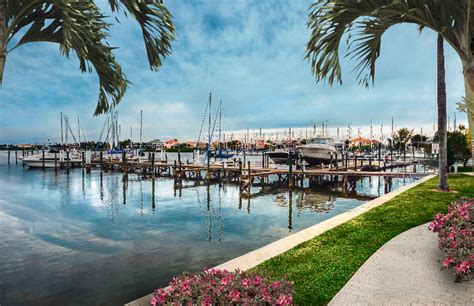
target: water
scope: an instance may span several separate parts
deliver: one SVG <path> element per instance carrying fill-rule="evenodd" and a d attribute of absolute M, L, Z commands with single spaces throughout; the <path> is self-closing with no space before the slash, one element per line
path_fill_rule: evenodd
<path fill-rule="evenodd" d="M 185 271 L 197 271 L 214 266 L 353 208 L 385 192 L 383 179 L 368 178 L 358 181 L 354 191 L 343 194 L 341 186 L 323 185 L 314 190 L 307 188 L 293 191 L 291 195 L 285 189 L 251 189 L 255 195 L 249 200 L 240 198 L 237 186 L 189 186 L 178 191 L 173 189 L 173 181 L 169 179 L 144 180 L 131 173 L 126 181 L 120 173 L 102 173 L 96 170 L 88 174 L 79 169 L 55 171 L 23 168 L 20 161 L 16 166 L 12 154 L 12 165 L 8 166 L 5 151 L 0 156 L 0 305 L 119 305 L 148 294 L 154 289 L 166 285 L 173 276 Z M 391 189 L 410 182 L 410 179 L 393 179 Z"/>

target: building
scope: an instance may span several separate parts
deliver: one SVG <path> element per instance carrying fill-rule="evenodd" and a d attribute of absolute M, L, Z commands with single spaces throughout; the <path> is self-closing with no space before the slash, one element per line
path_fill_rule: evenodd
<path fill-rule="evenodd" d="M 148 142 L 147 141 L 147 146 L 148 146 L 154 149 L 155 150 L 160 150 L 164 148 L 164 142 L 158 139 L 155 139 Z"/>
<path fill-rule="evenodd" d="M 164 147 L 167 149 L 175 148 L 176 147 L 180 145 L 180 144 L 177 139 L 170 139 L 172 140 L 168 140 L 164 142 Z"/>
<path fill-rule="evenodd" d="M 367 146 L 372 144 L 373 145 L 378 145 L 380 142 L 374 139 L 370 140 L 370 139 L 359 136 L 351 140 L 351 144 L 357 146 Z"/>

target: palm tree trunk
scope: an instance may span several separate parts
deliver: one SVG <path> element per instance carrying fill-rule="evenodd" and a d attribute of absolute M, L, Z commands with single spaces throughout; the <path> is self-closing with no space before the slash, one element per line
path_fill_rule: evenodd
<path fill-rule="evenodd" d="M 446 95 L 445 68 L 443 37 L 438 34 L 437 47 L 437 97 L 438 119 L 438 128 L 439 150 L 439 176 L 438 191 L 448 191 L 447 172 L 448 168 L 447 161 L 447 128 Z"/>
<path fill-rule="evenodd" d="M 7 40 L 6 33 L 7 24 L 6 15 L 6 0 L 0 0 L 0 85 L 2 84 L 3 78 L 3 74 L 6 61 L 6 44 Z"/>
<path fill-rule="evenodd" d="M 465 68 L 464 71 L 465 84 L 466 98 L 466 103 L 468 122 L 471 139 L 471 155 L 474 160 L 474 63 L 471 63 L 471 67 Z"/>

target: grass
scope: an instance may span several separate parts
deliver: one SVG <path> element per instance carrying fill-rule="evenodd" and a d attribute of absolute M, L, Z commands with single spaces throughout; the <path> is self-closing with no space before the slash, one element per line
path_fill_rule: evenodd
<path fill-rule="evenodd" d="M 465 175 L 449 176 L 450 189 L 458 191 L 457 193 L 439 193 L 435 191 L 437 187 L 437 178 L 432 179 L 417 186 L 403 193 L 382 205 L 371 210 L 288 251 L 265 262 L 253 269 L 272 278 L 277 279 L 287 275 L 295 284 L 294 303 L 299 304 L 327 304 L 367 259 L 384 244 L 399 234 L 413 227 L 429 222 L 435 213 L 446 211 L 448 204 L 461 196 L 474 197 L 474 177 Z"/>

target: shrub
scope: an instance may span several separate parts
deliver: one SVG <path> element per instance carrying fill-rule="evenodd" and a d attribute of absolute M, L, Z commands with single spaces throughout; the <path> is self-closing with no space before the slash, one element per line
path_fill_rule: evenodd
<path fill-rule="evenodd" d="M 445 256 L 442 260 L 442 266 L 446 269 L 453 268 L 456 281 L 468 280 L 473 278 L 474 270 L 474 238 L 473 234 L 474 214 L 474 199 L 461 198 L 461 199 L 452 203 L 445 215 L 438 213 L 430 224 L 428 229 L 438 234 L 439 247 L 444 251 Z"/>
<path fill-rule="evenodd" d="M 185 273 L 178 277 L 173 278 L 168 287 L 164 289 L 159 289 L 154 292 L 150 305 L 165 305 L 169 304 L 178 305 L 274 305 L 292 305 L 292 296 L 294 291 L 292 283 L 286 278 L 280 281 L 271 281 L 264 277 L 255 273 L 244 272 L 240 271 L 231 272 L 224 270 L 212 269 L 201 273 L 193 274 Z"/>

